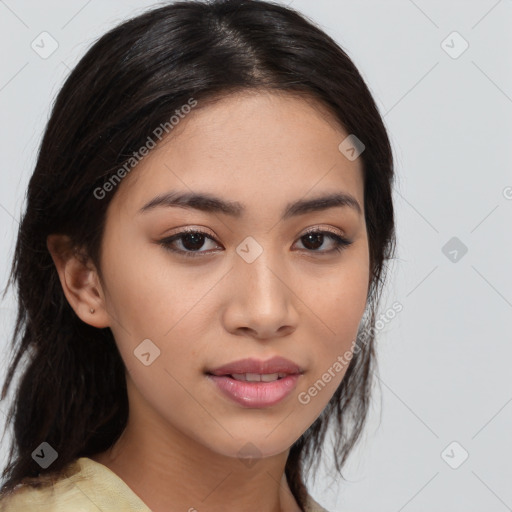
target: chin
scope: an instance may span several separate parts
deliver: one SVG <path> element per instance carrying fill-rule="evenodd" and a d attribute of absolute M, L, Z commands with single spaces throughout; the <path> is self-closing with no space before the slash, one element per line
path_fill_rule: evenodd
<path fill-rule="evenodd" d="M 216 442 L 210 446 L 211 450 L 223 456 L 240 459 L 242 463 L 247 460 L 266 458 L 278 455 L 288 451 L 294 441 L 293 439 L 278 439 L 277 437 L 271 440 L 272 434 L 268 435 L 273 429 L 265 429 L 265 431 L 255 432 L 254 435 L 248 435 L 246 431 L 243 437 L 228 436 L 224 437 L 223 442 Z"/>

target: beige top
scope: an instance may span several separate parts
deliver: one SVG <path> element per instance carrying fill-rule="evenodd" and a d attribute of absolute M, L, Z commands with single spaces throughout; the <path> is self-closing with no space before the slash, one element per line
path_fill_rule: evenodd
<path fill-rule="evenodd" d="M 86 457 L 81 457 L 73 461 L 77 468 L 71 475 L 58 481 L 52 486 L 40 489 L 35 489 L 25 485 L 17 487 L 13 493 L 0 500 L 0 512 L 7 512 L 105 512 L 151 512 L 150 508 L 143 502 L 125 482 L 106 466 Z M 306 512 L 328 512 L 309 496 L 306 505 Z"/>

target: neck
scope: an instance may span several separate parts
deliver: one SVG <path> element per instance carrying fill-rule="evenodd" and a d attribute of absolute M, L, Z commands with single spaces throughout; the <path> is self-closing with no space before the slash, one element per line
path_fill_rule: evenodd
<path fill-rule="evenodd" d="M 145 411 L 139 407 L 130 408 L 130 416 L 126 427 L 121 436 L 111 449 L 91 457 L 95 461 L 105 465 L 127 484 L 153 512 L 225 512 L 229 511 L 260 512 L 301 512 L 289 488 L 284 471 L 289 450 L 270 457 L 248 460 L 225 456 L 213 451 L 196 440 L 153 418 L 149 410 Z"/>

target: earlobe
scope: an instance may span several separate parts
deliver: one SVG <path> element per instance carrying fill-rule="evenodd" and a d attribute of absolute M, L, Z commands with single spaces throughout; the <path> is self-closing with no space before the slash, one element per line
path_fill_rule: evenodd
<path fill-rule="evenodd" d="M 68 235 L 52 234 L 47 237 L 47 246 L 56 268 L 62 288 L 68 302 L 80 319 L 89 325 L 99 328 L 109 327 L 110 323 L 106 311 L 104 295 L 94 265 L 72 245 Z"/>

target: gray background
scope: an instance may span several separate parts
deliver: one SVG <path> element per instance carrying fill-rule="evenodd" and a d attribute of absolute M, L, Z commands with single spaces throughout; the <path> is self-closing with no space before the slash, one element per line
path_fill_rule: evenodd
<path fill-rule="evenodd" d="M 512 0 L 437 1 L 425 0 L 361 1 L 295 0 L 290 4 L 311 18 L 342 45 L 358 67 L 374 95 L 392 139 L 397 175 L 395 202 L 397 217 L 398 252 L 382 304 L 383 313 L 397 300 L 404 309 L 380 331 L 378 343 L 379 372 L 370 419 L 364 437 L 345 468 L 346 482 L 330 478 L 324 465 L 311 486 L 311 494 L 331 512 L 414 512 L 425 511 L 504 512 L 512 509 L 511 463 L 512 387 L 510 374 L 512 293 L 511 251 L 512 179 L 510 146 L 512 141 Z M 26 188 L 53 98 L 69 72 L 97 37 L 126 18 L 140 13 L 155 3 L 141 0 L 90 0 L 56 1 L 0 0 L 1 75 L 0 256 L 1 287 L 5 286 Z M 0 348 L 5 355 L 15 311 L 12 290 L 1 304 Z M 45 30 L 59 43 L 56 51 L 44 60 L 30 46 Z M 0 453 L 2 464 L 8 447 L 4 437 Z M 3 380 L 6 360 L 2 357 L 1 376 Z"/>

